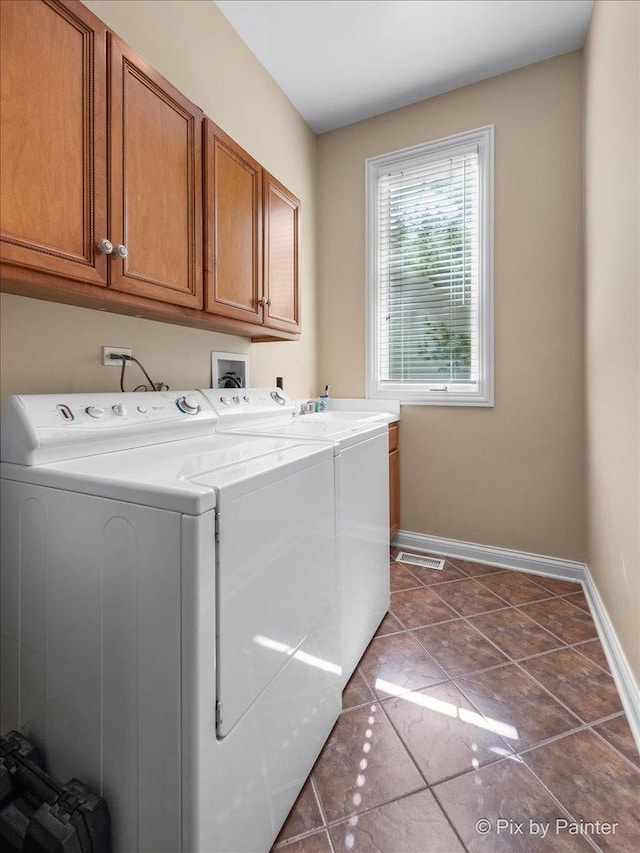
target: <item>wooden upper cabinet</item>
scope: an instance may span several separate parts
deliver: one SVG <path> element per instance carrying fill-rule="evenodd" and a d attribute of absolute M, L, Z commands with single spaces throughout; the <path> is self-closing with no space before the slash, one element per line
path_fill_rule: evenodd
<path fill-rule="evenodd" d="M 124 245 L 128 253 L 124 259 L 111 255 L 110 288 L 187 307 L 202 308 L 202 153 L 201 132 L 202 112 L 167 81 L 139 58 L 129 47 L 114 36 L 110 36 L 110 126 L 110 217 L 109 238 L 114 246 Z"/>
<path fill-rule="evenodd" d="M 267 327 L 296 333 L 300 331 L 299 255 L 300 201 L 271 175 L 264 171 L 264 294 L 266 301 L 266 310 L 263 324 Z"/>
<path fill-rule="evenodd" d="M 233 318 L 259 324 L 263 317 L 262 282 L 262 167 L 212 122 L 205 118 L 204 126 L 205 176 L 205 306 L 207 311 Z"/>
<path fill-rule="evenodd" d="M 6 263 L 98 285 L 107 284 L 107 257 L 96 250 L 97 241 L 107 236 L 106 205 L 106 26 L 79 2 L 55 2 L 51 0 L 32 0 L 28 2 L 0 2 L 0 74 L 1 96 L 0 121 L 0 255 Z"/>
<path fill-rule="evenodd" d="M 300 333 L 299 271 L 299 201 L 196 107 L 94 16 L 79 0 L 0 0 L 0 289 L 24 295 L 242 335 L 258 340 L 295 339 Z"/>

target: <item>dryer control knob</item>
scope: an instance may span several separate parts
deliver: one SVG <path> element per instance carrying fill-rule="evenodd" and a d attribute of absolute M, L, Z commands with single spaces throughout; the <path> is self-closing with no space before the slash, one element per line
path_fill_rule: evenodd
<path fill-rule="evenodd" d="M 192 415 L 197 414 L 200 410 L 200 405 L 198 399 L 192 396 L 186 396 L 178 399 L 176 402 L 177 407 L 181 412 Z"/>
<path fill-rule="evenodd" d="M 101 407 L 95 406 L 88 406 L 85 410 L 88 415 L 93 418 L 102 418 L 105 414 L 105 409 Z"/>
<path fill-rule="evenodd" d="M 251 403 L 251 397 L 248 395 L 244 395 L 243 398 L 244 402 L 249 403 Z"/>
<path fill-rule="evenodd" d="M 127 414 L 126 406 L 122 403 L 112 405 L 112 409 L 115 415 L 119 417 L 125 417 Z"/>
<path fill-rule="evenodd" d="M 270 393 L 271 398 L 280 405 L 285 405 L 285 398 L 276 389 Z"/>

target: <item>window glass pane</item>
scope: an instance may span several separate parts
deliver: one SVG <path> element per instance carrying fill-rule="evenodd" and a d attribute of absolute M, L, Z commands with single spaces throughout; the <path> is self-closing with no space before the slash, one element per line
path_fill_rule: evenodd
<path fill-rule="evenodd" d="M 474 152 L 380 176 L 378 188 L 378 380 L 382 382 L 453 384 L 478 382 L 478 154 Z"/>

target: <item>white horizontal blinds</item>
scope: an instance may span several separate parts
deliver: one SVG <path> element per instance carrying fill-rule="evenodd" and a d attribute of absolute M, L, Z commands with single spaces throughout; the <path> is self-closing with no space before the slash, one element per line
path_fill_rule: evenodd
<path fill-rule="evenodd" d="M 377 299 L 377 358 L 379 387 L 392 383 L 444 386 L 478 386 L 479 161 L 477 144 L 467 149 L 445 157 L 430 158 L 379 175 L 377 199 Z"/>

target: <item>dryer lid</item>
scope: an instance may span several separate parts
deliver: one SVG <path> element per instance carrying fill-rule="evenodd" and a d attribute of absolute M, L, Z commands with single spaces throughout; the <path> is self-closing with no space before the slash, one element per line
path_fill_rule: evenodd
<path fill-rule="evenodd" d="M 179 441 L 33 466 L 2 463 L 2 477 L 9 479 L 196 515 L 214 508 L 221 490 L 236 494 L 282 476 L 292 468 L 315 464 L 319 456 L 331 456 L 330 448 L 316 444 L 275 438 L 212 434 L 186 441 Z"/>

